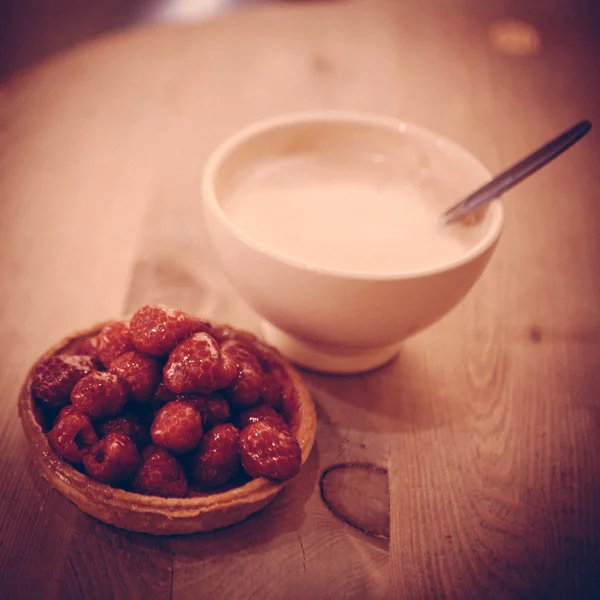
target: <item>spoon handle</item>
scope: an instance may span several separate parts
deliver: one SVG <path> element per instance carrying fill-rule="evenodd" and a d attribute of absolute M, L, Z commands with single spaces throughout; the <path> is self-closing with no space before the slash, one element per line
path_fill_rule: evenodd
<path fill-rule="evenodd" d="M 541 168 L 566 150 L 587 134 L 591 128 L 591 124 L 588 120 L 584 120 L 552 140 L 522 160 L 510 167 L 483 186 L 471 194 L 464 200 L 447 210 L 443 215 L 443 219 L 448 223 L 458 220 L 479 206 L 498 197 Z"/>

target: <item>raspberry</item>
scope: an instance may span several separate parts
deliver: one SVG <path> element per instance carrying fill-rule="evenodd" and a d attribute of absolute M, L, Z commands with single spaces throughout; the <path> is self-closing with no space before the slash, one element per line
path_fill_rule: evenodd
<path fill-rule="evenodd" d="M 252 423 L 263 421 L 268 422 L 281 429 L 288 429 L 287 423 L 285 422 L 284 418 L 271 407 L 267 405 L 262 404 L 250 408 L 241 413 L 237 418 L 237 422 L 240 429 L 243 429 Z"/>
<path fill-rule="evenodd" d="M 198 445 L 203 434 L 202 420 L 198 411 L 190 404 L 183 402 L 176 401 L 167 404 L 159 410 L 151 426 L 151 437 L 154 444 L 176 453 L 185 453 Z"/>
<path fill-rule="evenodd" d="M 95 370 L 93 361 L 90 357 L 77 355 L 69 356 L 53 356 L 44 360 L 35 367 L 32 376 L 32 391 L 37 398 L 53 406 L 60 406 L 68 403 L 72 391 L 78 381 Z"/>
<path fill-rule="evenodd" d="M 209 327 L 203 322 L 190 316 L 178 309 L 174 309 L 161 305 L 148 305 L 139 309 L 131 319 L 131 332 L 134 345 L 139 351 L 158 357 L 169 354 L 180 341 L 197 331 L 205 331 Z"/>
<path fill-rule="evenodd" d="M 240 434 L 240 455 L 242 465 L 247 474 L 254 478 L 262 476 L 277 480 L 286 480 L 297 474 L 301 466 L 301 449 L 296 439 L 290 432 L 277 427 L 267 421 L 260 421 L 248 425 Z"/>
<path fill-rule="evenodd" d="M 275 348 L 267 345 L 255 337 L 252 343 L 248 346 L 257 357 L 264 371 L 269 371 L 275 368 L 281 367 L 281 362 L 283 358 L 279 351 Z"/>
<path fill-rule="evenodd" d="M 204 487 L 215 487 L 226 483 L 238 472 L 240 463 L 239 452 L 239 430 L 231 423 L 217 425 L 204 436 L 197 451 L 191 459 L 190 464 L 190 473 L 193 480 Z"/>
<path fill-rule="evenodd" d="M 161 447 L 149 446 L 142 455 L 143 464 L 136 475 L 133 484 L 133 490 L 138 493 L 168 497 L 185 497 L 188 485 L 184 470 L 175 457 Z"/>
<path fill-rule="evenodd" d="M 61 409 L 56 416 L 54 420 L 54 424 L 58 423 L 59 420 L 71 414 L 83 414 L 75 408 L 72 404 L 68 404 Z"/>
<path fill-rule="evenodd" d="M 113 433 L 121 433 L 131 438 L 139 449 L 146 447 L 150 442 L 150 436 L 148 428 L 144 426 L 134 414 L 127 413 L 123 415 L 107 421 L 100 426 L 100 430 L 103 436 Z"/>
<path fill-rule="evenodd" d="M 223 397 L 216 393 L 206 395 L 177 396 L 178 401 L 182 401 L 190 403 L 195 409 L 199 411 L 202 421 L 203 427 L 205 431 L 220 423 L 226 423 L 230 418 L 230 408 L 228 403 Z"/>
<path fill-rule="evenodd" d="M 90 477 L 106 484 L 117 484 L 125 482 L 136 470 L 140 461 L 140 457 L 134 442 L 128 437 L 121 433 L 110 433 L 93 446 L 83 459 L 84 468 Z"/>
<path fill-rule="evenodd" d="M 114 416 L 120 413 L 127 401 L 127 388 L 117 375 L 107 372 L 94 372 L 81 379 L 74 387 L 71 396 L 72 403 L 79 411 L 94 418 Z"/>
<path fill-rule="evenodd" d="M 163 382 L 160 382 L 157 387 L 153 395 L 150 400 L 151 403 L 157 405 L 163 405 L 176 399 L 177 395 L 166 387 Z"/>
<path fill-rule="evenodd" d="M 172 352 L 163 370 L 163 379 L 166 386 L 172 391 L 178 394 L 206 394 L 226 387 L 235 377 L 235 365 L 229 361 L 224 360 L 218 344 L 208 333 L 196 333 L 179 344 Z"/>
<path fill-rule="evenodd" d="M 75 464 L 81 463 L 85 454 L 98 440 L 95 430 L 90 420 L 87 416 L 80 413 L 71 411 L 69 414 L 65 413 L 62 418 L 58 419 L 53 427 L 48 434 L 48 440 L 51 446 L 60 457 L 69 462 Z"/>
<path fill-rule="evenodd" d="M 227 341 L 233 340 L 244 344 L 249 348 L 253 348 L 258 341 L 258 338 L 253 334 L 249 332 L 240 331 L 226 325 L 215 325 L 211 327 L 211 335 L 221 344 Z"/>
<path fill-rule="evenodd" d="M 235 363 L 237 373 L 235 378 L 226 390 L 226 394 L 232 402 L 246 406 L 254 405 L 257 402 L 263 391 L 263 371 L 258 360 L 246 346 L 239 342 L 230 340 L 223 343 L 221 348 L 224 356 Z"/>
<path fill-rule="evenodd" d="M 290 393 L 292 386 L 289 377 L 281 365 L 281 355 L 276 349 L 266 345 L 255 336 L 247 332 L 241 332 L 226 326 L 217 326 L 212 328 L 220 343 L 229 340 L 233 340 L 245 346 L 258 360 L 263 372 L 263 385 L 262 398 L 265 403 L 277 409 L 280 407 L 286 395 Z"/>
<path fill-rule="evenodd" d="M 153 445 L 149 445 L 142 451 L 141 455 L 142 463 L 147 462 L 153 455 L 161 453 L 169 455 L 168 451 L 163 448 Z"/>
<path fill-rule="evenodd" d="M 122 354 L 134 349 L 131 337 L 130 327 L 128 323 L 120 321 L 105 326 L 100 332 L 97 337 L 97 354 L 99 359 L 105 368 L 109 368 L 113 360 Z"/>
<path fill-rule="evenodd" d="M 160 368 L 158 363 L 155 358 L 141 353 L 141 352 L 134 350 L 124 353 L 112 361 L 109 371 L 116 374 L 125 382 L 132 397 L 137 400 L 145 400 L 154 394 L 160 381 Z"/>
<path fill-rule="evenodd" d="M 294 391 L 288 375 L 282 367 L 278 365 L 272 367 L 264 373 L 263 382 L 263 389 L 262 400 L 268 405 L 276 409 L 280 408 L 285 397 Z"/>
<path fill-rule="evenodd" d="M 204 320 L 193 316 L 191 316 L 192 326 L 190 333 L 191 334 L 202 332 L 206 333 L 211 334 L 212 330 L 212 326 L 210 322 Z"/>
<path fill-rule="evenodd" d="M 97 349 L 98 340 L 97 336 L 89 336 L 77 339 L 73 345 L 69 350 L 69 354 L 72 354 L 88 356 L 94 360 L 94 363 L 101 367 L 102 366 L 98 358 Z"/>

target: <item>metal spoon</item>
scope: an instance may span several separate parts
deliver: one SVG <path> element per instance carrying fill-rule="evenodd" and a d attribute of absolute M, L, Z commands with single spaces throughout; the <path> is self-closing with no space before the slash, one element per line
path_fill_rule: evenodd
<path fill-rule="evenodd" d="M 442 216 L 443 220 L 447 224 L 460 219 L 482 205 L 498 197 L 547 164 L 566 150 L 588 133 L 592 126 L 589 120 L 584 120 L 563 133 L 497 176 L 463 200 L 446 211 Z"/>

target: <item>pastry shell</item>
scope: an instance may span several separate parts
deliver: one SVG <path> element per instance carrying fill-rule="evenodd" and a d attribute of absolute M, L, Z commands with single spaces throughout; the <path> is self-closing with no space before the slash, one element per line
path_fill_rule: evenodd
<path fill-rule="evenodd" d="M 157 535 L 187 534 L 217 530 L 242 521 L 268 504 L 290 481 L 276 482 L 263 478 L 255 479 L 236 487 L 215 493 L 205 494 L 182 498 L 167 498 L 138 494 L 109 486 L 93 480 L 60 458 L 50 446 L 43 428 L 43 413 L 32 393 L 32 376 L 35 365 L 29 373 L 21 390 L 18 405 L 21 422 L 36 463 L 43 477 L 60 493 L 86 513 L 106 523 L 126 530 Z M 316 427 L 315 408 L 309 393 L 297 371 L 283 360 L 277 358 L 289 376 L 295 393 L 289 395 L 289 401 L 286 410 L 292 431 L 296 435 L 302 451 L 302 465 L 306 462 L 314 442 Z M 95 334 L 108 323 L 100 323 L 88 329 L 72 334 L 45 352 L 35 364 L 55 354 L 67 353 L 83 339 Z"/>

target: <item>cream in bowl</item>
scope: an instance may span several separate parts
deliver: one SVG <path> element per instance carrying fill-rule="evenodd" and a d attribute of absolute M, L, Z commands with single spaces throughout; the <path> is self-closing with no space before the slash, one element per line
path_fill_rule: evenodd
<path fill-rule="evenodd" d="M 204 205 L 209 234 L 223 268 L 242 297 L 263 319 L 264 336 L 297 364 L 320 371 L 346 373 L 369 370 L 389 361 L 397 352 L 402 340 L 439 320 L 461 300 L 478 279 L 496 246 L 502 227 L 502 207 L 495 201 L 476 219 L 443 226 L 440 216 L 445 209 L 490 178 L 489 172 L 472 155 L 454 143 L 423 128 L 384 117 L 335 111 L 287 115 L 259 123 L 226 140 L 212 155 L 204 173 Z"/>

